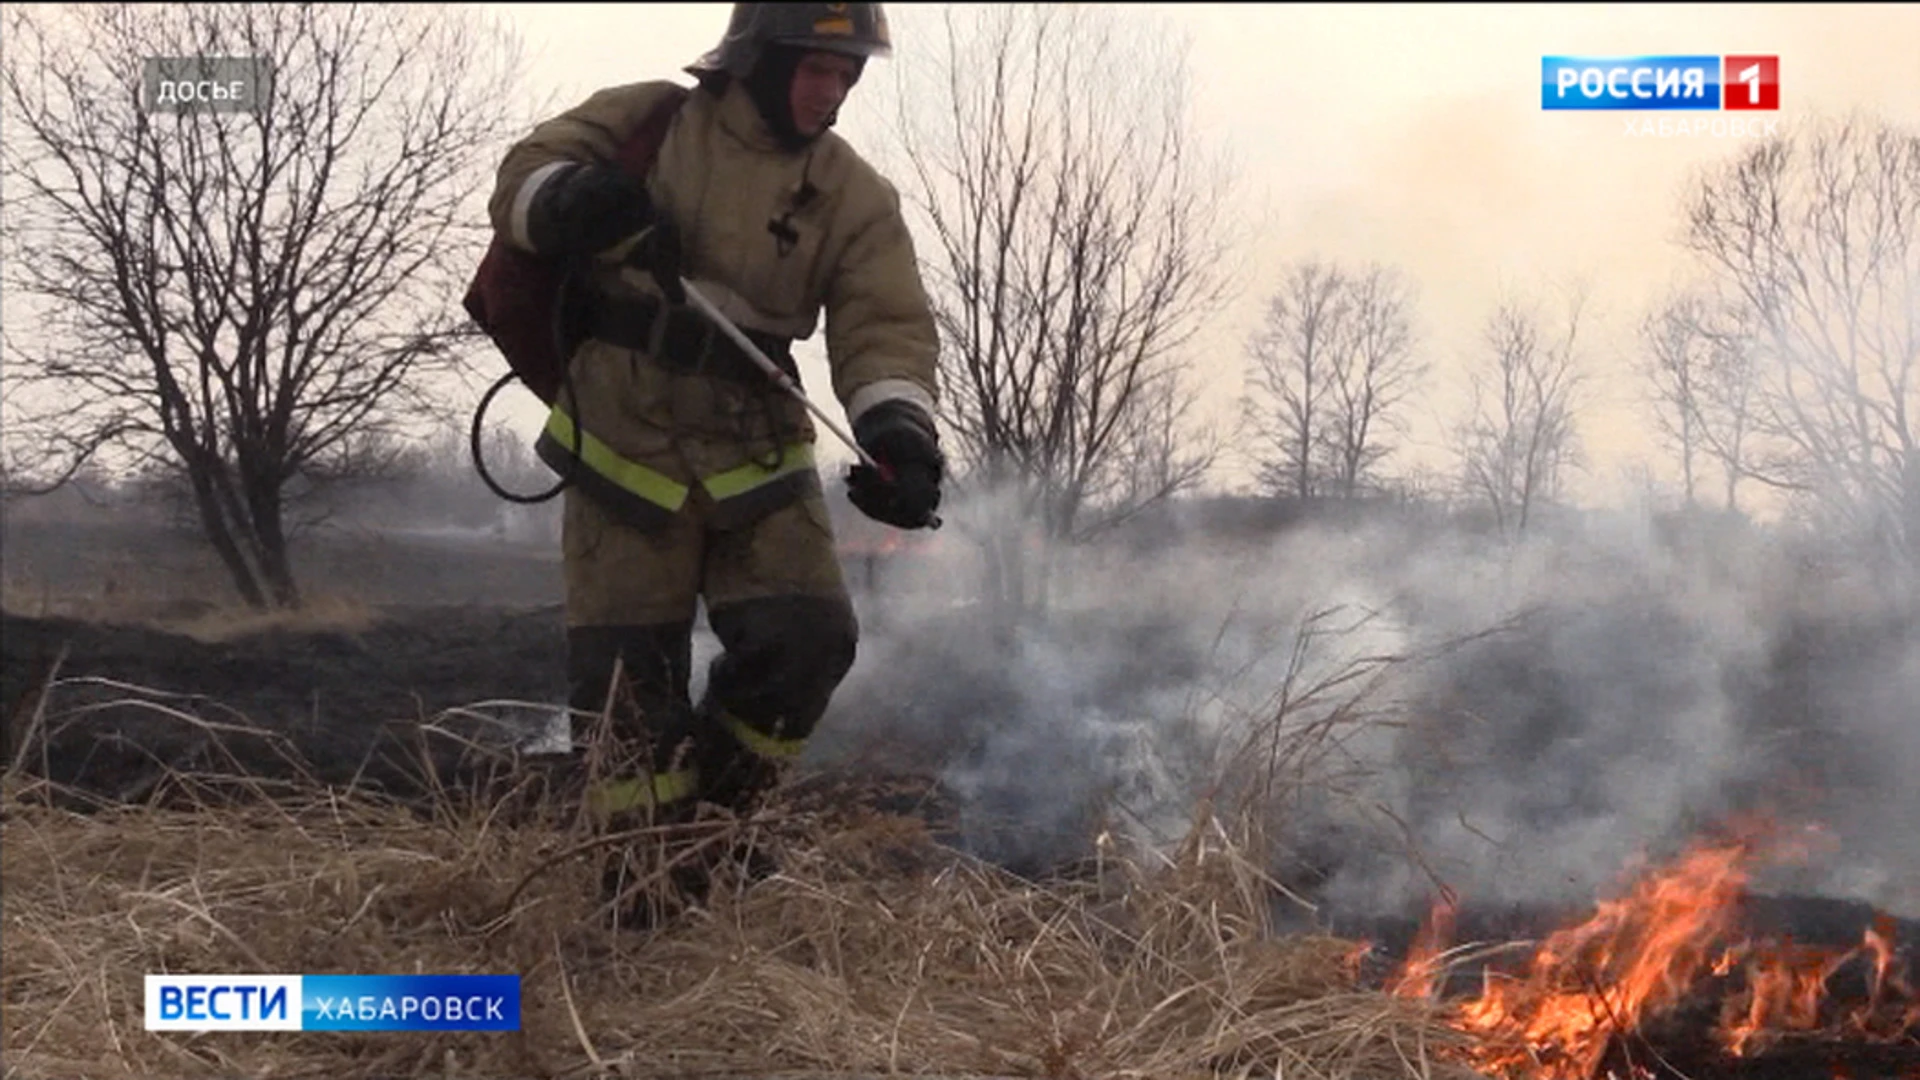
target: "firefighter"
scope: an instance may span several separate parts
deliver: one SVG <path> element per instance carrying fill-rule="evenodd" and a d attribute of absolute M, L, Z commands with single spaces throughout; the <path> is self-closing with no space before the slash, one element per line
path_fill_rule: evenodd
<path fill-rule="evenodd" d="M 856 440 L 881 468 L 857 466 L 847 474 L 849 500 L 868 517 L 904 530 L 933 523 L 946 463 L 935 431 L 937 332 L 896 189 L 831 128 L 869 58 L 891 52 L 881 4 L 738 3 L 720 45 L 687 68 L 695 87 L 662 80 L 611 87 L 536 127 L 506 153 L 488 206 L 493 228 L 521 249 L 585 266 L 570 315 L 580 340 L 536 448 L 545 462 L 575 478 L 564 493 L 563 540 L 569 703 L 578 716 L 610 716 L 617 740 L 643 751 L 588 796 L 606 826 L 691 821 L 700 803 L 748 814 L 802 749 L 854 661 L 858 631 L 813 453 L 815 429 L 806 410 L 684 299 L 693 285 L 796 380 L 791 343 L 811 337 L 822 317 L 832 385 Z M 681 97 L 644 183 L 614 165 L 618 151 L 656 106 Z M 702 700 L 689 702 L 691 634 L 700 601 L 723 650 L 710 666 Z M 699 901 L 706 880 L 697 860 L 679 879 L 680 903 Z M 631 922 L 659 917 L 653 908 L 624 912 Z M 609 890 L 632 868 L 608 866 Z"/>

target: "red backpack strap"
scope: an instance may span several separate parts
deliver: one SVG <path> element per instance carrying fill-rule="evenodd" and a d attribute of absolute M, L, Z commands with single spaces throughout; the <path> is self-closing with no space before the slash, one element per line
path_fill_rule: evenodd
<path fill-rule="evenodd" d="M 638 179 L 644 180 L 650 170 L 674 118 L 679 108 L 689 96 L 689 89 L 674 85 L 668 95 L 651 112 L 618 152 L 616 162 L 624 171 Z"/>
<path fill-rule="evenodd" d="M 544 402 L 552 404 L 560 390 L 568 357 L 563 355 L 556 324 L 563 298 L 565 276 L 557 262 L 522 251 L 497 235 L 493 238 L 463 299 L 463 307 L 502 352 L 512 370 Z M 674 85 L 621 148 L 615 160 L 622 169 L 644 181 L 675 115 L 690 91 Z"/>

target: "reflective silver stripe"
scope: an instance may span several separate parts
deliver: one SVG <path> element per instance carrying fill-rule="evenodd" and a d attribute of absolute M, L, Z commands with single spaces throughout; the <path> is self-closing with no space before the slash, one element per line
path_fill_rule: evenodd
<path fill-rule="evenodd" d="M 530 252 L 536 251 L 527 231 L 529 209 L 535 195 L 543 183 L 559 172 L 572 168 L 577 163 L 564 160 L 549 163 L 536 170 L 525 180 L 516 194 L 509 216 L 509 238 L 517 245 Z"/>
<path fill-rule="evenodd" d="M 900 399 L 908 400 L 920 406 L 931 417 L 934 411 L 934 402 L 925 389 L 915 382 L 903 379 L 881 379 L 860 388 L 851 395 L 846 407 L 846 413 L 849 424 L 855 423 L 862 414 L 882 401 Z"/>

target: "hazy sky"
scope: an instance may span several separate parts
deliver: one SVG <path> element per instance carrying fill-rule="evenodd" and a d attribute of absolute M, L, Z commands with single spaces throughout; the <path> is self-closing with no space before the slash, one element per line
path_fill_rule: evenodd
<path fill-rule="evenodd" d="M 1694 170 L 1727 160 L 1751 141 L 1707 135 L 1661 138 L 1630 135 L 1625 121 L 1662 114 L 1544 112 L 1538 105 L 1541 55 L 1772 54 L 1780 56 L 1781 110 L 1768 116 L 1786 133 L 1813 116 L 1865 109 L 1902 124 L 1920 126 L 1920 5 L 1111 5 L 1122 18 L 1148 20 L 1189 45 L 1192 113 L 1200 142 L 1235 162 L 1238 294 L 1195 349 L 1211 409 L 1228 409 L 1241 390 L 1244 348 L 1286 263 L 1310 257 L 1399 267 L 1417 287 L 1420 348 L 1436 372 L 1415 416 L 1416 453 L 1438 466 L 1441 432 L 1464 402 L 1463 362 L 1477 350 L 1479 324 L 1506 288 L 1540 295 L 1546 286 L 1583 279 L 1590 288 L 1585 352 L 1593 378 L 1579 421 L 1593 463 L 1576 491 L 1588 500 L 1618 496 L 1625 472 L 1642 462 L 1667 470 L 1628 368 L 1636 359 L 1631 327 L 1685 267 L 1675 243 L 1679 197 Z M 529 51 L 529 96 L 563 108 L 608 85 L 662 77 L 687 80 L 681 68 L 719 41 L 732 7 L 728 4 L 486 4 L 517 33 Z M 842 114 L 840 133 L 877 156 L 884 144 L 892 70 L 909 68 L 938 46 L 940 5 L 890 7 L 895 57 L 876 63 Z M 817 402 L 838 420 L 817 337 L 798 353 Z M 504 404 L 515 427 L 532 434 L 542 417 L 531 394 Z"/>
<path fill-rule="evenodd" d="M 1632 324 L 1684 265 L 1674 246 L 1678 198 L 1692 170 L 1735 154 L 1744 140 L 1707 135 L 1663 138 L 1629 135 L 1621 113 L 1542 112 L 1537 88 L 1541 55 L 1778 54 L 1782 107 L 1775 117 L 1783 132 L 1812 115 L 1865 107 L 1907 125 L 1920 121 L 1920 5 L 1532 5 L 1286 6 L 1189 4 L 1178 7 L 1123 6 L 1128 17 L 1156 18 L 1189 40 L 1194 114 L 1201 138 L 1237 161 L 1247 278 L 1203 349 L 1210 401 L 1225 407 L 1240 390 L 1242 344 L 1258 322 L 1263 299 L 1287 261 L 1310 256 L 1398 265 L 1417 283 L 1423 347 L 1437 374 L 1416 434 L 1431 445 L 1462 391 L 1461 362 L 1475 347 L 1478 325 L 1503 289 L 1585 279 L 1590 289 L 1588 352 L 1595 378 L 1581 428 L 1594 460 L 1582 492 L 1596 498 L 1620 494 L 1622 470 L 1644 459 L 1663 467 L 1630 376 Z M 570 104 L 606 84 L 679 75 L 680 68 L 719 40 L 729 4 L 599 5 L 497 5 L 531 49 L 534 90 Z M 908 65 L 935 42 L 937 7 L 890 8 L 898 65 Z M 843 113 L 840 130 L 858 146 L 876 145 L 884 117 L 861 101 L 880 103 L 864 83 Z M 823 377 L 809 373 L 822 405 L 838 417 Z"/>

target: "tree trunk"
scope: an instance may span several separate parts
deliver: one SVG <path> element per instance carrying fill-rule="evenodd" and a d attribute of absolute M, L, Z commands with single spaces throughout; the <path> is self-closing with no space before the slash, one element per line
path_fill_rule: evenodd
<path fill-rule="evenodd" d="M 1695 505 L 1694 442 L 1693 423 L 1691 406 L 1683 406 L 1681 421 L 1682 430 L 1681 441 L 1681 460 L 1683 475 L 1684 500 L 1687 507 L 1691 508 Z"/>
<path fill-rule="evenodd" d="M 187 470 L 203 532 L 226 568 L 243 601 L 254 610 L 266 610 L 269 606 L 266 593 L 228 526 L 211 478 L 203 462 L 189 455 L 187 459 Z"/>
<path fill-rule="evenodd" d="M 257 541 L 262 580 L 270 591 L 274 605 L 285 610 L 300 607 L 301 597 L 292 572 L 283 522 L 281 494 L 276 483 L 256 477 L 250 477 L 245 480 L 247 491 L 246 501 Z"/>

